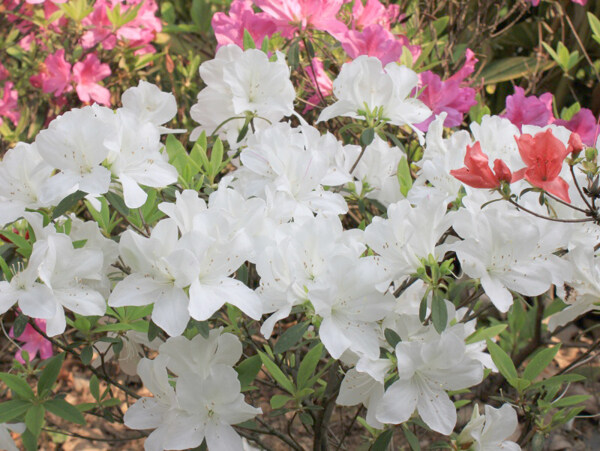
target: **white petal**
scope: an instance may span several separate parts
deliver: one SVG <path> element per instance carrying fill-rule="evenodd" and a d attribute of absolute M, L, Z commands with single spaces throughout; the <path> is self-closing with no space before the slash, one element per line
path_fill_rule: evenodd
<path fill-rule="evenodd" d="M 189 300 L 183 289 L 174 287 L 166 292 L 155 302 L 152 314 L 152 319 L 154 323 L 160 327 L 171 336 L 177 336 L 182 334 L 186 327 L 190 317 L 188 310 Z"/>
<path fill-rule="evenodd" d="M 447 435 L 451 434 L 456 424 L 457 415 L 455 406 L 445 391 L 441 390 L 433 390 L 431 386 L 423 380 L 418 380 L 419 397 L 417 407 L 419 414 L 424 422 L 433 430 L 442 434 Z"/>
<path fill-rule="evenodd" d="M 397 381 L 390 386 L 385 392 L 376 412 L 376 419 L 385 424 L 399 424 L 408 420 L 413 413 L 417 404 L 418 397 L 418 393 L 416 389 L 410 381 Z"/>

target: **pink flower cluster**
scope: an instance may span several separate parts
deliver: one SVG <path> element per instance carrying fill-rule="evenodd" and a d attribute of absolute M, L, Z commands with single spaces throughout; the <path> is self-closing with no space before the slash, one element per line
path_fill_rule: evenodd
<path fill-rule="evenodd" d="M 65 60 L 65 49 L 61 49 L 47 56 L 39 73 L 29 79 L 31 84 L 42 89 L 46 93 L 53 93 L 55 97 L 59 97 L 63 94 L 72 91 L 74 83 L 78 98 L 85 103 L 93 101 L 103 105 L 110 105 L 110 92 L 106 88 L 97 83 L 109 76 L 111 72 L 109 64 L 101 63 L 95 53 L 90 53 L 81 61 L 72 65 Z"/>
<path fill-rule="evenodd" d="M 285 38 L 291 38 L 296 35 L 311 30 L 320 30 L 328 33 L 339 41 L 349 57 L 355 58 L 361 55 L 376 56 L 385 64 L 399 59 L 405 47 L 410 51 L 415 59 L 420 55 L 420 48 L 409 44 L 406 36 L 393 34 L 390 27 L 401 19 L 398 5 L 385 6 L 378 0 L 367 0 L 365 5 L 359 0 L 354 2 L 348 25 L 339 18 L 341 6 L 346 2 L 338 0 L 234 0 L 228 13 L 217 13 L 213 16 L 212 24 L 219 46 L 234 44 L 242 47 L 244 30 L 248 31 L 259 46 L 265 37 L 269 37 L 278 32 Z M 253 5 L 260 8 L 261 12 L 255 12 Z"/>
<path fill-rule="evenodd" d="M 18 123 L 21 115 L 18 106 L 18 95 L 13 82 L 7 80 L 9 75 L 9 73 L 0 61 L 0 125 L 3 125 L 3 118 L 7 118 L 16 126 Z"/>
<path fill-rule="evenodd" d="M 47 359 L 53 355 L 52 344 L 40 334 L 29 324 L 27 324 L 23 332 L 16 338 L 14 334 L 14 327 L 10 328 L 9 335 L 10 337 L 24 343 L 20 350 L 16 353 L 15 357 L 20 363 L 24 364 L 25 362 L 22 355 L 23 350 L 27 352 L 29 361 L 32 361 L 39 352 L 40 359 Z M 42 319 L 35 319 L 35 323 L 44 333 L 46 329 L 46 321 Z"/>
<path fill-rule="evenodd" d="M 594 146 L 600 133 L 600 126 L 592 111 L 586 108 L 581 109 L 569 120 L 558 119 L 554 117 L 552 105 L 553 97 L 551 93 L 545 93 L 538 97 L 534 96 L 526 96 L 523 88 L 519 87 L 515 87 L 515 93 L 506 99 L 506 112 L 504 116 L 510 120 L 515 125 L 520 128 L 524 125 L 536 125 L 542 127 L 551 124 L 563 126 L 579 135 L 583 143 L 589 146 Z"/>
<path fill-rule="evenodd" d="M 81 43 L 85 49 L 90 49 L 100 45 L 106 50 L 111 50 L 120 42 L 131 48 L 136 48 L 135 54 L 155 53 L 154 47 L 150 44 L 157 33 L 162 30 L 161 20 L 155 15 L 159 8 L 154 0 L 97 0 L 94 4 L 94 9 L 92 13 L 83 19 L 82 24 L 87 30 L 82 36 Z M 134 8 L 139 8 L 134 18 L 116 29 L 109 18 L 108 11 L 114 11 L 117 7 L 122 15 Z"/>
<path fill-rule="evenodd" d="M 67 103 L 63 95 L 74 90 L 81 102 L 95 102 L 105 105 L 110 105 L 110 91 L 99 83 L 111 74 L 110 65 L 99 60 L 97 49 L 111 50 L 118 45 L 124 47 L 133 49 L 136 55 L 156 52 L 151 43 L 162 27 L 160 19 L 156 15 L 158 8 L 156 0 L 96 0 L 92 5 L 93 11 L 81 21 L 84 31 L 80 39 L 81 46 L 86 50 L 82 59 L 72 64 L 66 60 L 64 48 L 47 55 L 37 74 L 30 77 L 31 85 L 55 96 L 59 105 Z M 17 0 L 7 0 L 7 11 L 19 9 L 19 15 L 7 13 L 7 18 L 24 36 L 18 43 L 25 50 L 29 50 L 34 42 L 38 48 L 48 50 L 47 41 L 60 36 L 65 27 L 69 24 L 65 16 L 55 20 L 46 27 L 41 27 L 30 19 L 36 12 L 35 8 L 43 8 L 43 14 L 48 21 L 58 9 L 57 4 L 63 3 L 67 0 L 26 0 L 27 5 L 22 7 Z M 4 87 L 2 100 L 0 100 L 0 116 L 8 117 L 14 124 L 18 119 L 18 109 L 15 114 L 17 95 L 12 83 L 7 82 Z M 128 14 L 132 15 L 117 24 L 115 18 L 124 17 Z"/>

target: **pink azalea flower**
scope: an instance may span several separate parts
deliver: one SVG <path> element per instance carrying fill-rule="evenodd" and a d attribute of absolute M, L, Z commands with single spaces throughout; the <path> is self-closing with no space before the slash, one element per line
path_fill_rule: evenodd
<path fill-rule="evenodd" d="M 343 4 L 343 0 L 254 0 L 254 3 L 270 16 L 276 25 L 277 29 L 284 37 L 289 38 L 293 36 L 294 32 L 311 28 L 328 32 L 334 37 L 339 38 L 347 29 L 346 25 L 335 17 Z"/>
<path fill-rule="evenodd" d="M 0 126 L 3 122 L 1 117 L 5 117 L 11 121 L 15 126 L 18 124 L 21 114 L 18 107 L 18 92 L 14 89 L 14 84 L 11 82 L 6 82 L 3 88 L 3 93 L 0 99 Z"/>
<path fill-rule="evenodd" d="M 400 15 L 400 7 L 396 4 L 391 5 L 386 8 L 379 0 L 368 0 L 364 6 L 362 0 L 355 0 L 352 11 L 354 29 L 361 30 L 372 24 L 378 24 L 382 26 L 387 30 L 390 30 L 391 24 L 400 20 L 404 15 Z"/>
<path fill-rule="evenodd" d="M 64 93 L 72 90 L 71 81 L 71 65 L 65 59 L 65 50 L 61 49 L 53 54 L 47 56 L 42 67 L 42 69 L 38 75 L 30 78 L 31 85 L 40 86 L 45 93 L 54 93 L 54 97 L 59 97 Z"/>
<path fill-rule="evenodd" d="M 545 93 L 538 97 L 534 96 L 525 97 L 523 88 L 519 87 L 515 87 L 515 93 L 506 98 L 506 113 L 502 116 L 509 119 L 515 125 L 520 128 L 523 125 L 530 125 L 545 126 L 555 121 L 552 110 L 552 104 L 553 98 L 551 93 Z"/>
<path fill-rule="evenodd" d="M 28 323 L 19 338 L 14 336 L 14 327 L 10 329 L 9 334 L 10 337 L 25 343 L 16 354 L 15 357 L 20 363 L 24 364 L 25 362 L 22 356 L 22 351 L 27 351 L 29 357 L 29 361 L 32 361 L 39 352 L 40 359 L 47 359 L 53 355 L 52 344 L 40 334 Z M 35 319 L 36 324 L 42 331 L 46 332 L 46 321 L 42 319 Z"/>
<path fill-rule="evenodd" d="M 277 28 L 274 22 L 264 13 L 255 13 L 252 8 L 252 0 L 234 0 L 230 7 L 229 14 L 221 12 L 215 13 L 212 19 L 212 24 L 219 47 L 230 44 L 235 44 L 243 48 L 243 40 L 244 30 L 247 30 L 254 40 L 257 46 L 260 47 L 265 37 L 270 36 L 276 32 Z"/>
<path fill-rule="evenodd" d="M 379 24 L 370 24 L 361 31 L 349 30 L 342 35 L 339 39 L 343 48 L 350 57 L 354 59 L 361 55 L 373 56 L 379 58 L 383 65 L 399 60 L 402 54 L 404 47 L 407 47 L 415 60 L 420 55 L 420 46 L 409 45 L 408 39 L 403 36 L 397 36 L 392 33 Z"/>
<path fill-rule="evenodd" d="M 73 67 L 73 80 L 76 84 L 76 91 L 81 101 L 86 102 L 94 101 L 103 105 L 110 105 L 110 92 L 104 87 L 96 83 L 109 76 L 111 72 L 109 65 L 100 62 L 96 54 L 92 53 L 87 55 L 83 62 L 77 62 Z"/>
<path fill-rule="evenodd" d="M 314 87 L 314 94 L 307 99 L 307 104 L 303 112 L 303 114 L 311 110 L 320 103 L 323 97 L 330 96 L 333 92 L 333 83 L 324 70 L 322 61 L 315 56 L 312 60 L 312 64 L 305 69 Z"/>
<path fill-rule="evenodd" d="M 454 75 L 444 81 L 435 73 L 428 71 L 419 74 L 420 84 L 425 87 L 419 97 L 420 100 L 432 110 L 432 116 L 425 121 L 415 126 L 420 130 L 425 132 L 428 128 L 430 123 L 434 120 L 435 116 L 443 112 L 447 113 L 444 125 L 448 127 L 454 127 L 458 126 L 462 123 L 464 113 L 468 112 L 471 107 L 477 103 L 475 99 L 476 91 L 472 88 L 468 87 L 464 87 L 465 79 L 474 72 L 475 65 L 478 61 L 473 52 L 469 49 L 466 50 L 466 61 L 462 68 L 457 71 Z"/>
<path fill-rule="evenodd" d="M 157 32 L 161 31 L 162 27 L 161 20 L 155 15 L 159 8 L 154 0 L 97 0 L 94 4 L 94 11 L 84 19 L 81 23 L 89 29 L 82 36 L 81 43 L 84 48 L 92 48 L 99 44 L 105 49 L 110 50 L 115 47 L 119 40 L 124 42 L 130 47 L 139 47 L 135 54 L 142 54 L 156 51 L 149 44 L 154 38 Z M 143 2 L 134 19 L 115 30 L 107 15 L 107 10 L 113 10 L 119 3 L 122 15 L 130 8 L 132 8 Z"/>
<path fill-rule="evenodd" d="M 0 61 L 0 81 L 4 80 L 9 77 L 9 73 L 8 71 L 2 63 Z"/>
<path fill-rule="evenodd" d="M 554 123 L 565 127 L 571 131 L 578 134 L 583 142 L 588 146 L 592 147 L 595 146 L 596 141 L 600 132 L 600 127 L 591 110 L 583 107 L 579 112 L 574 115 L 571 120 L 567 121 L 563 120 L 556 120 Z"/>

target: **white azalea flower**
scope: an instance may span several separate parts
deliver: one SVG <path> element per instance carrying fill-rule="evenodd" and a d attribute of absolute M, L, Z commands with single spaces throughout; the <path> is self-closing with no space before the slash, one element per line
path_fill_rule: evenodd
<path fill-rule="evenodd" d="M 198 272 L 199 262 L 190 250 L 178 245 L 178 236 L 177 225 L 173 219 L 163 219 L 155 227 L 148 239 L 128 230 L 123 233 L 119 245 L 120 254 L 124 261 L 131 269 L 131 273 L 116 285 L 108 300 L 110 306 L 141 306 L 154 303 L 152 318 L 155 323 L 170 335 L 180 335 L 184 330 L 189 320 L 188 304 L 189 300 L 184 288 L 188 287 Z"/>
<path fill-rule="evenodd" d="M 147 195 L 139 184 L 156 188 L 162 188 L 176 182 L 178 178 L 177 170 L 167 162 L 161 153 L 162 145 L 158 128 L 152 122 L 142 122 L 130 110 L 120 109 L 114 117 L 115 127 L 118 131 L 118 141 L 110 154 L 107 162 L 111 172 L 122 185 L 125 204 L 130 208 L 139 208 L 147 201 Z"/>
<path fill-rule="evenodd" d="M 381 320 L 393 310 L 395 299 L 390 293 L 382 293 L 375 288 L 379 283 L 387 278 L 374 259 L 368 257 L 356 259 L 341 257 L 333 262 L 329 282 L 320 287 L 313 288 L 310 294 L 310 299 L 317 314 L 323 318 L 319 330 L 319 336 L 324 345 L 333 358 L 340 358 L 345 351 L 349 350 L 360 355 L 364 355 L 372 359 L 377 359 L 379 355 L 379 342 L 377 321 Z"/>
<path fill-rule="evenodd" d="M 48 181 L 54 170 L 39 154 L 35 144 L 18 143 L 15 147 L 7 151 L 0 162 L 0 225 L 10 223 L 22 216 L 26 209 L 35 209 L 57 204 L 60 200 L 68 195 L 70 191 L 59 192 L 53 197 L 44 196 L 43 187 Z M 41 197 L 45 197 L 45 202 L 40 201 Z"/>
<path fill-rule="evenodd" d="M 365 118 L 359 110 L 369 109 L 369 114 L 373 114 L 377 109 L 381 109 L 381 118 L 385 118 L 389 123 L 400 126 L 409 125 L 422 140 L 423 134 L 412 125 L 421 122 L 428 118 L 432 111 L 419 100 L 409 96 L 418 85 L 418 77 L 415 72 L 404 66 L 400 66 L 395 63 L 390 63 L 383 68 L 381 62 L 378 58 L 361 55 L 349 63 L 345 63 L 333 84 L 333 91 L 338 102 L 325 108 L 319 117 L 318 122 L 325 121 L 338 116 L 344 116 L 354 118 Z"/>
<path fill-rule="evenodd" d="M 207 338 L 197 335 L 190 340 L 182 336 L 172 337 L 160 346 L 159 353 L 168 357 L 167 368 L 176 375 L 182 375 L 188 371 L 206 378 L 213 368 L 219 368 L 223 365 L 234 366 L 242 354 L 242 344 L 236 336 L 230 333 L 222 333 L 222 329 L 211 329 Z"/>
<path fill-rule="evenodd" d="M 236 144 L 238 134 L 245 122 L 244 118 L 224 122 L 233 117 L 244 117 L 248 112 L 258 117 L 254 121 L 255 128 L 263 128 L 293 113 L 294 88 L 289 78 L 290 71 L 282 55 L 278 54 L 278 61 L 270 62 L 266 54 L 256 49 L 249 49 L 245 51 L 234 45 L 220 47 L 214 59 L 200 65 L 200 75 L 207 86 L 198 95 L 198 102 L 190 109 L 191 117 L 201 125 L 192 132 L 191 139 L 196 140 L 203 130 L 212 135 L 221 124 L 218 134 L 225 137 L 232 145 Z"/>
<path fill-rule="evenodd" d="M 494 305 L 502 312 L 506 312 L 512 304 L 513 298 L 510 289 L 526 296 L 535 296 L 543 294 L 553 284 L 560 286 L 571 277 L 571 265 L 565 260 L 553 255 L 564 238 L 554 233 L 548 233 L 550 229 L 543 230 L 539 227 L 549 227 L 546 223 L 542 224 L 514 210 L 487 208 L 482 211 L 460 210 L 453 220 L 453 229 L 464 239 L 447 247 L 456 252 L 465 273 L 470 277 L 480 279 L 482 287 Z"/>
<path fill-rule="evenodd" d="M 483 364 L 466 353 L 465 341 L 452 330 L 445 330 L 442 334 L 432 339 L 424 341 L 400 342 L 396 345 L 395 353 L 397 358 L 399 379 L 386 390 L 380 403 L 376 415 L 377 420 L 383 423 L 399 424 L 408 420 L 416 409 L 422 419 L 432 430 L 447 435 L 451 433 L 456 423 L 456 409 L 445 390 L 458 390 L 478 384 L 483 378 Z"/>
<path fill-rule="evenodd" d="M 432 198 L 428 202 L 424 202 L 413 208 L 408 200 L 402 200 L 389 206 L 387 212 L 388 220 L 377 216 L 365 230 L 365 239 L 367 244 L 381 256 L 382 264 L 388 269 L 390 280 L 397 281 L 415 272 L 421 265 L 420 259 L 433 255 L 437 258 L 444 254 L 436 249 L 436 245 L 442 235 L 450 225 L 450 215 L 446 215 L 447 202 L 440 198 Z"/>
<path fill-rule="evenodd" d="M 499 450 L 514 451 L 520 451 L 521 447 L 517 443 L 507 440 L 515 431 L 518 425 L 517 415 L 513 407 L 506 403 L 497 409 L 485 404 L 485 414 L 480 416 L 479 407 L 476 403 L 471 419 L 457 438 L 458 445 L 468 446 L 475 451 L 495 451 Z"/>
<path fill-rule="evenodd" d="M 237 184 L 247 197 L 254 196 L 271 199 L 275 208 L 288 213 L 288 217 L 311 216 L 315 213 L 332 214 L 337 215 L 347 212 L 347 204 L 340 194 L 325 190 L 322 186 L 330 184 L 342 184 L 350 180 L 350 176 L 345 176 L 342 170 L 336 170 L 334 159 L 338 143 L 329 134 L 322 137 L 315 128 L 307 126 L 292 128 L 288 123 L 280 123 L 259 131 L 248 139 L 248 147 L 243 150 L 240 156 L 243 167 L 240 171 L 246 171 L 246 176 Z"/>
<path fill-rule="evenodd" d="M 330 273 L 338 257 L 357 258 L 364 252 L 365 247 L 360 238 L 362 234 L 344 230 L 341 222 L 337 216 L 324 217 L 320 215 L 316 217 L 306 217 L 292 223 L 284 224 L 277 228 L 278 237 L 269 242 L 258 256 L 256 267 L 261 279 L 259 291 L 266 313 L 275 312 L 262 324 L 261 333 L 269 338 L 276 322 L 288 316 L 293 306 L 300 304 L 309 299 L 313 288 L 326 286 L 330 281 Z"/>
<path fill-rule="evenodd" d="M 138 86 L 129 88 L 123 93 L 121 98 L 124 109 L 130 111 L 136 115 L 141 122 L 149 122 L 157 126 L 167 123 L 177 115 L 177 106 L 175 96 L 171 93 L 163 92 L 155 85 L 140 79 Z"/>
<path fill-rule="evenodd" d="M 95 105 L 72 110 L 58 117 L 51 122 L 46 130 L 42 130 L 37 136 L 35 142 L 39 153 L 49 165 L 62 171 L 49 179 L 42 192 L 42 201 L 46 202 L 65 192 L 77 189 L 92 195 L 99 195 L 107 192 L 110 184 L 110 171 L 101 165 L 108 155 L 111 148 L 114 148 L 116 131 L 108 118 L 114 115 L 113 110 Z"/>
<path fill-rule="evenodd" d="M 144 359 L 139 363 L 138 372 L 145 386 L 154 394 L 153 398 L 142 398 L 129 408 L 124 417 L 125 425 L 133 429 L 155 429 L 146 440 L 144 446 L 147 451 L 161 451 L 165 449 L 184 449 L 198 447 L 205 438 L 210 451 L 226 451 L 242 449 L 242 439 L 231 426 L 248 420 L 262 412 L 260 408 L 255 408 L 245 403 L 236 371 L 229 366 L 221 365 L 204 377 L 192 372 L 186 372 L 176 379 L 175 389 L 169 384 L 166 366 L 167 357 L 160 356 L 153 361 Z"/>

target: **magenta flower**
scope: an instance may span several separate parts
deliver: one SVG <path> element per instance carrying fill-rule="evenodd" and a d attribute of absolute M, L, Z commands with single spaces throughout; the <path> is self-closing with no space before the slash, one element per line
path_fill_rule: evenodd
<path fill-rule="evenodd" d="M 556 120 L 554 123 L 565 127 L 571 131 L 579 135 L 583 143 L 591 147 L 595 146 L 597 138 L 600 133 L 600 127 L 591 110 L 583 108 L 568 121 L 562 120 Z"/>
<path fill-rule="evenodd" d="M 111 74 L 110 68 L 108 64 L 101 63 L 95 54 L 92 53 L 87 55 L 83 62 L 77 62 L 73 67 L 73 80 L 76 84 L 76 91 L 80 100 L 86 102 L 94 101 L 103 105 L 110 105 L 110 91 L 97 83 Z"/>
<path fill-rule="evenodd" d="M 303 114 L 311 110 L 320 103 L 322 97 L 327 97 L 333 93 L 333 83 L 324 70 L 322 61 L 315 56 L 312 60 L 312 64 L 305 69 L 314 87 L 314 92 L 312 96 L 307 99 L 307 104 L 303 112 Z"/>
<path fill-rule="evenodd" d="M 404 15 L 400 15 L 400 7 L 396 4 L 391 5 L 386 8 L 379 0 L 368 0 L 364 6 L 362 0 L 355 0 L 352 10 L 353 22 L 353 28 L 359 30 L 359 31 L 372 24 L 378 24 L 382 26 L 387 30 L 390 30 L 390 26 L 401 19 Z"/>
<path fill-rule="evenodd" d="M 215 13 L 212 19 L 212 24 L 219 47 L 230 44 L 235 44 L 243 48 L 243 40 L 244 30 L 247 30 L 254 40 L 257 46 L 260 48 L 265 37 L 270 36 L 276 32 L 277 28 L 274 22 L 264 13 L 255 13 L 252 8 L 252 0 L 234 0 L 230 7 L 229 14 L 221 12 Z"/>
<path fill-rule="evenodd" d="M 15 126 L 18 124 L 21 114 L 18 108 L 18 92 L 14 89 L 14 84 L 11 82 L 6 82 L 3 88 L 2 98 L 0 98 L 0 126 L 3 122 L 2 117 L 5 117 L 11 121 Z"/>
<path fill-rule="evenodd" d="M 427 71 L 419 74 L 420 84 L 425 87 L 419 97 L 420 100 L 432 110 L 432 116 L 425 121 L 415 126 L 420 130 L 425 132 L 434 118 L 442 112 L 446 112 L 447 116 L 443 124 L 448 127 L 454 127 L 458 126 L 462 123 L 464 114 L 468 112 L 471 107 L 477 103 L 475 99 L 476 91 L 472 88 L 463 86 L 466 84 L 465 79 L 474 72 L 475 65 L 478 61 L 473 52 L 469 49 L 466 50 L 466 61 L 462 68 L 444 82 L 435 72 Z"/>
<path fill-rule="evenodd" d="M 350 57 L 354 59 L 361 55 L 376 57 L 381 60 L 383 65 L 400 60 L 404 46 L 410 51 L 414 59 L 418 58 L 420 51 L 420 46 L 409 45 L 408 39 L 400 35 L 395 35 L 378 24 L 370 24 L 361 31 L 351 30 L 346 31 L 339 39 L 343 48 Z"/>
<path fill-rule="evenodd" d="M 32 361 L 39 352 L 40 359 L 47 359 L 53 355 L 52 344 L 40 334 L 29 324 L 27 324 L 22 334 L 18 337 L 14 337 L 14 327 L 10 328 L 9 335 L 10 337 L 24 343 L 20 350 L 15 354 L 15 358 L 21 363 L 24 364 L 25 362 L 22 356 L 22 351 L 27 351 L 29 357 L 29 361 Z M 35 323 L 42 331 L 46 332 L 46 321 L 42 319 L 35 319 Z"/>
<path fill-rule="evenodd" d="M 319 30 L 325 31 L 338 39 L 347 29 L 346 25 L 335 17 L 343 4 L 343 0 L 254 0 L 254 3 L 270 16 L 283 37 L 290 38 L 297 31 L 312 28 Z"/>
<path fill-rule="evenodd" d="M 538 97 L 534 96 L 525 97 L 523 88 L 516 86 L 514 94 L 506 98 L 506 113 L 502 116 L 509 119 L 515 125 L 520 128 L 523 125 L 530 125 L 545 126 L 555 121 L 552 110 L 552 104 L 553 98 L 551 93 L 545 93 Z"/>

